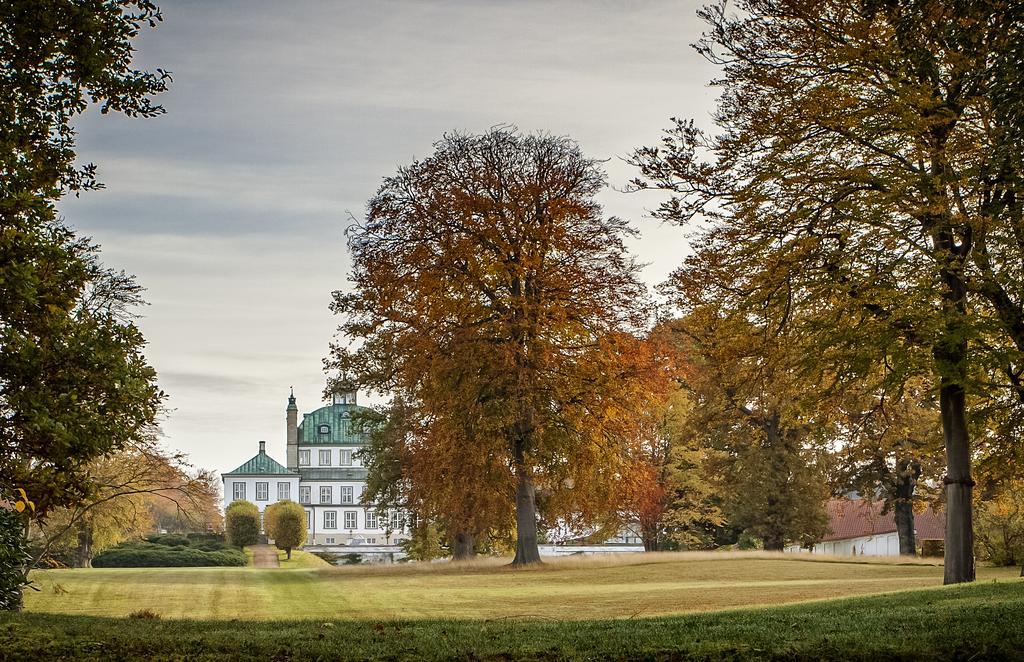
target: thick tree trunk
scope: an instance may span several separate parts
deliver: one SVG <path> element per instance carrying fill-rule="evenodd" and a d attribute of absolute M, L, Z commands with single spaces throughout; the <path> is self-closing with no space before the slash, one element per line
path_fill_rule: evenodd
<path fill-rule="evenodd" d="M 455 534 L 453 541 L 453 560 L 457 561 L 473 559 L 476 555 L 475 548 L 475 538 L 473 534 L 461 531 Z"/>
<path fill-rule="evenodd" d="M 946 447 L 947 474 L 945 479 L 946 487 L 946 508 L 947 512 L 944 553 L 944 584 L 970 582 L 975 579 L 975 570 L 973 550 L 972 497 L 974 482 L 971 477 L 969 437 L 967 426 L 965 395 L 963 388 L 958 383 L 948 383 L 944 377 L 940 392 L 940 408 Z"/>
<path fill-rule="evenodd" d="M 287 547 L 285 551 L 286 551 L 286 559 L 289 560 L 291 559 L 292 548 L 291 547 Z"/>
<path fill-rule="evenodd" d="M 915 518 L 913 508 L 913 496 L 921 470 L 918 461 L 898 461 L 895 497 L 894 512 L 899 544 L 899 552 L 901 556 L 916 556 Z"/>
<path fill-rule="evenodd" d="M 541 563 L 538 544 L 535 489 L 533 481 L 523 466 L 518 472 L 516 495 L 516 512 L 517 534 L 516 551 L 512 565 L 519 566 Z"/>
<path fill-rule="evenodd" d="M 915 523 L 912 502 L 908 501 L 898 500 L 895 505 L 895 520 L 899 543 L 899 554 L 902 556 L 916 556 L 916 550 Z"/>
<path fill-rule="evenodd" d="M 652 526 L 641 526 L 641 535 L 645 551 L 650 552 L 660 551 L 660 533 L 659 528 L 656 524 Z"/>

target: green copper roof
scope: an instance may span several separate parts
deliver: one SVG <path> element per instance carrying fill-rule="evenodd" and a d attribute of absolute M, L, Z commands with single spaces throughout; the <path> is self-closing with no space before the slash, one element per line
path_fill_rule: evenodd
<path fill-rule="evenodd" d="M 239 467 L 232 471 L 221 475 L 239 475 L 246 474 L 251 475 L 255 474 L 264 475 L 297 475 L 270 457 L 266 454 L 261 442 L 260 453 Z"/>
<path fill-rule="evenodd" d="M 357 413 L 367 409 L 353 404 L 332 404 L 303 415 L 303 420 L 298 427 L 298 444 L 324 444 L 365 445 L 369 443 L 369 434 L 362 429 L 362 421 L 352 419 Z"/>

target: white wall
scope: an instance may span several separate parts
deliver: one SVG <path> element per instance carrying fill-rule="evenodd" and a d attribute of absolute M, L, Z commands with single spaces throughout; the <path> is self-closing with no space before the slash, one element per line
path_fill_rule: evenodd
<path fill-rule="evenodd" d="M 291 501 L 298 501 L 298 492 L 299 478 L 282 476 L 224 476 L 224 502 L 225 510 L 235 499 L 235 484 L 240 483 L 244 485 L 244 495 L 238 498 L 254 503 L 262 513 L 268 505 L 278 502 L 278 483 L 288 483 L 289 497 Z M 268 483 L 268 500 L 257 500 L 257 482 Z"/>
<path fill-rule="evenodd" d="M 301 457 L 301 451 L 309 451 L 310 459 L 309 464 L 299 464 L 304 468 L 314 468 L 325 467 L 340 468 L 362 467 L 360 459 L 356 456 L 356 452 L 363 447 L 357 446 L 325 446 L 321 445 L 311 446 L 306 446 L 300 445 L 298 449 Z M 351 464 L 341 465 L 340 462 L 341 450 L 347 450 L 352 454 Z M 320 451 L 328 452 L 330 456 L 330 465 L 322 465 L 319 461 L 319 455 Z"/>
<path fill-rule="evenodd" d="M 888 533 L 819 543 L 809 550 L 793 545 L 788 546 L 785 551 L 791 553 L 806 553 L 845 556 L 861 555 L 868 556 L 899 556 L 899 542 L 897 532 Z"/>

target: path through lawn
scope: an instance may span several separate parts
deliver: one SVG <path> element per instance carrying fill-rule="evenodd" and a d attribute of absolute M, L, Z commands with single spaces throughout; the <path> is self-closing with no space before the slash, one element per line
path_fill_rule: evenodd
<path fill-rule="evenodd" d="M 465 567 L 431 564 L 401 566 L 312 569 L 203 568 L 54 570 L 33 574 L 40 591 L 26 593 L 27 611 L 121 617 L 139 609 L 151 609 L 166 618 L 215 619 L 310 619 L 529 618 L 584 619 L 650 616 L 744 606 L 767 605 L 942 585 L 941 566 L 830 562 L 769 555 L 739 557 L 679 554 L 555 561 L 535 570 L 516 570 L 491 562 Z M 980 568 L 979 581 L 1014 578 L 1016 569 Z"/>

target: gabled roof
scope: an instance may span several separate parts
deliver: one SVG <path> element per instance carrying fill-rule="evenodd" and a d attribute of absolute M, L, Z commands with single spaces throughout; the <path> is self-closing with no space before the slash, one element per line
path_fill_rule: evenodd
<path fill-rule="evenodd" d="M 824 537 L 822 541 L 833 541 L 896 532 L 895 515 L 893 509 L 882 515 L 883 503 L 876 501 L 841 499 L 832 499 L 826 505 L 827 514 L 829 519 L 830 533 Z M 944 539 L 945 526 L 944 515 L 928 508 L 923 511 L 915 514 L 914 525 L 917 540 Z"/>
<path fill-rule="evenodd" d="M 266 454 L 265 449 L 265 442 L 260 442 L 260 450 L 258 454 L 233 471 L 222 474 L 222 476 L 231 475 L 289 475 L 294 476 L 298 474 L 289 470 L 285 467 Z"/>

